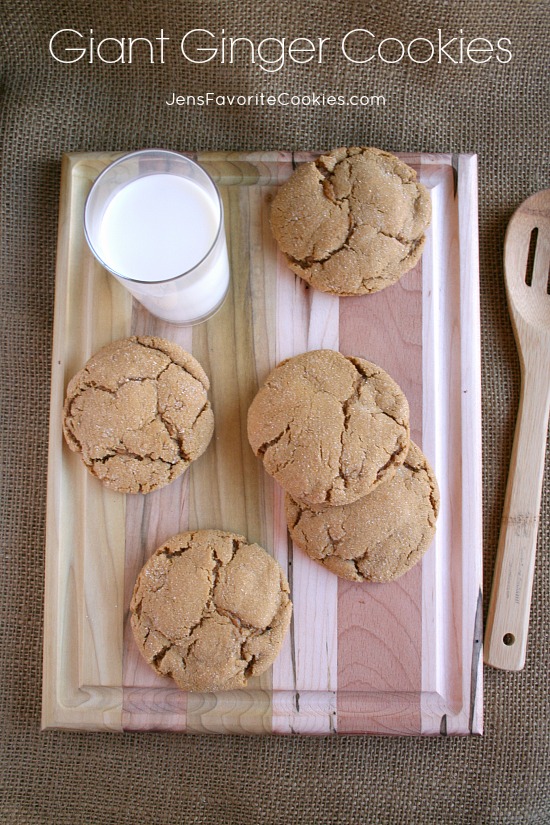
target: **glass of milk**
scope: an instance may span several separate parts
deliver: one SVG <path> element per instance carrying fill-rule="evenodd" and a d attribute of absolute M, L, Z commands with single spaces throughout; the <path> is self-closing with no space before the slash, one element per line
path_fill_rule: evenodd
<path fill-rule="evenodd" d="M 184 155 L 169 150 L 151 149 L 134 152 L 119 158 L 106 168 L 95 181 L 86 202 L 84 220 L 84 226 L 87 242 L 98 261 L 120 281 L 150 313 L 164 320 L 179 324 L 195 324 L 207 319 L 220 307 L 226 295 L 230 276 L 224 228 L 223 207 L 219 191 L 211 178 L 201 166 Z"/>

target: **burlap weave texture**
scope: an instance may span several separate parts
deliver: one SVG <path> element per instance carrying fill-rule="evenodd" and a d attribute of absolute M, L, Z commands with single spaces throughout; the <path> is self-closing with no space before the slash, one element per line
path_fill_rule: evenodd
<path fill-rule="evenodd" d="M 550 456 L 544 485 L 527 664 L 520 674 L 485 672 L 485 737 L 426 740 L 344 737 L 340 739 L 203 737 L 157 734 L 116 736 L 40 730 L 43 564 L 49 385 L 60 159 L 66 151 L 130 150 L 153 145 L 182 150 L 324 149 L 347 144 L 376 145 L 392 151 L 477 152 L 479 160 L 479 189 L 484 461 L 483 481 L 485 608 L 488 598 L 519 393 L 519 365 L 507 310 L 502 275 L 502 246 L 507 220 L 525 196 L 550 186 L 548 48 L 550 40 L 550 3 L 537 0 L 465 0 L 464 4 L 414 0 L 335 3 L 274 3 L 149 1 L 0 2 L 2 79 L 1 124 L 2 158 L 0 198 L 2 351 L 2 537 L 0 693 L 2 707 L 0 821 L 16 825 L 194 822 L 239 825 L 263 823 L 550 823 L 550 727 L 548 707 L 550 614 Z M 407 42 L 419 36 L 435 39 L 439 27 L 448 39 L 460 33 L 512 41 L 513 60 L 508 64 L 382 63 L 354 64 L 340 58 L 336 46 L 339 36 L 355 27 Z M 194 27 L 259 40 L 263 37 L 331 37 L 325 60 L 270 73 L 243 60 L 230 67 L 214 60 L 199 66 L 180 59 L 177 38 Z M 75 28 L 88 37 L 157 36 L 161 28 L 174 40 L 166 63 L 103 64 L 86 58 L 71 65 L 55 62 L 47 50 L 50 37 L 60 28 Z M 166 106 L 171 94 L 350 94 L 385 95 L 387 106 Z"/>

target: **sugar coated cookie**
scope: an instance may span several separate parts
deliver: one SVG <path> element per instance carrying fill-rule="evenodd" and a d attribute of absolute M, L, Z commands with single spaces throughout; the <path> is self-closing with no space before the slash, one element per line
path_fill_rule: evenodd
<path fill-rule="evenodd" d="M 358 581 L 386 582 L 397 578 L 405 573 L 419 561 L 431 543 L 439 510 L 439 491 L 434 473 L 420 449 L 412 441 L 405 462 L 399 467 L 392 479 L 364 497 L 348 505 L 316 510 L 286 496 L 285 504 L 288 527 L 293 541 L 311 557 L 339 576 L 348 579 Z"/>
<path fill-rule="evenodd" d="M 295 499 L 312 504 L 342 505 L 365 495 L 394 474 L 396 467 L 404 461 L 409 443 L 409 409 L 407 400 L 396 382 L 381 368 L 361 358 L 347 357 L 333 350 L 315 350 L 284 361 L 273 370 L 253 400 L 248 412 L 248 438 L 254 453 L 263 460 L 264 467 Z"/>
<path fill-rule="evenodd" d="M 428 191 L 417 179 L 416 171 L 392 154 L 375 148 L 340 148 L 313 161 L 301 164 L 288 181 L 283 184 L 274 198 L 270 217 L 273 234 L 293 271 L 319 290 L 343 296 L 376 292 L 394 283 L 419 260 L 425 240 L 424 232 L 431 220 L 431 203 Z"/>
<path fill-rule="evenodd" d="M 249 678 L 265 671 L 277 657 L 290 622 L 292 609 L 288 584 L 280 566 L 264 549 L 240 536 L 217 530 L 200 530 L 178 534 L 159 547 L 145 565 L 138 576 L 130 606 L 132 631 L 140 652 L 155 671 L 161 675 L 171 676 L 180 688 L 191 691 L 218 691 L 245 687 Z"/>
<path fill-rule="evenodd" d="M 190 463 L 204 452 L 212 436 L 214 424 L 213 412 L 207 397 L 209 381 L 202 367 L 194 357 L 172 342 L 156 337 L 129 337 L 109 344 L 96 353 L 68 384 L 63 413 L 63 432 L 70 449 L 79 453 L 86 467 L 107 486 L 123 493 L 147 493 L 168 484 L 182 473 Z"/>

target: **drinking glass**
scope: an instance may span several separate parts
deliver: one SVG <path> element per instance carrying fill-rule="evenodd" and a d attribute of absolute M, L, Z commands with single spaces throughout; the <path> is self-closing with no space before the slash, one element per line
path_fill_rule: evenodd
<path fill-rule="evenodd" d="M 149 312 L 163 320 L 178 324 L 194 324 L 206 320 L 220 307 L 227 293 L 230 276 L 225 234 L 222 199 L 214 181 L 198 163 L 177 152 L 159 149 L 147 149 L 125 155 L 111 163 L 96 179 L 86 201 L 84 219 L 84 230 L 89 247 L 100 264 L 122 283 Z"/>

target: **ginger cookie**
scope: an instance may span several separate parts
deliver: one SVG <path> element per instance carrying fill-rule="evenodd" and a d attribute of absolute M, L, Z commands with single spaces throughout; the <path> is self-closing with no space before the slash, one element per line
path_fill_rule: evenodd
<path fill-rule="evenodd" d="M 249 678 L 265 671 L 277 656 L 290 623 L 292 608 L 287 581 L 278 563 L 258 544 L 249 544 L 244 537 L 217 530 L 198 530 L 178 534 L 159 547 L 143 567 L 137 579 L 130 607 L 131 625 L 136 643 L 142 655 L 158 674 L 172 677 L 180 688 L 191 691 L 219 691 L 246 687 Z"/>
<path fill-rule="evenodd" d="M 109 487 L 123 493 L 147 493 L 173 481 L 205 450 L 213 434 L 214 417 L 207 395 L 209 381 L 202 367 L 194 357 L 175 344 L 162 338 L 142 336 L 123 339 L 109 344 L 93 355 L 87 363 L 69 382 L 63 412 L 63 431 L 69 448 L 78 453 L 91 473 Z"/>
<path fill-rule="evenodd" d="M 273 234 L 292 271 L 319 290 L 343 296 L 376 292 L 392 284 L 415 265 L 421 255 L 425 240 L 425 230 L 431 220 L 431 203 L 428 191 L 417 179 L 416 172 L 397 157 L 379 148 L 339 148 L 313 161 L 301 164 L 279 190 L 273 201 L 270 218 Z"/>
<path fill-rule="evenodd" d="M 407 400 L 396 382 L 381 368 L 361 358 L 347 357 L 333 350 L 316 350 L 299 355 L 282 362 L 271 373 L 254 398 L 248 412 L 248 438 L 254 453 L 263 460 L 264 467 L 295 499 L 311 504 L 343 505 L 363 496 L 395 474 L 396 467 L 404 461 L 409 443 L 409 409 Z"/>
<path fill-rule="evenodd" d="M 431 543 L 439 510 L 439 490 L 434 473 L 420 449 L 412 441 L 407 456 L 392 479 L 364 497 L 348 505 L 316 510 L 294 500 L 287 493 L 285 505 L 288 528 L 293 541 L 311 557 L 342 578 L 358 581 L 385 582 L 398 578 L 412 568 L 421 558 Z"/>

